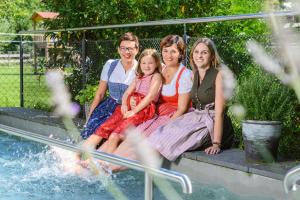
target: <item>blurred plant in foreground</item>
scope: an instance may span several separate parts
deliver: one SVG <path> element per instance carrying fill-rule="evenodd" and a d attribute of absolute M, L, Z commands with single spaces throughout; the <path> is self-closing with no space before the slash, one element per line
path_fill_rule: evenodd
<path fill-rule="evenodd" d="M 159 170 L 162 161 L 159 157 L 158 153 L 154 151 L 154 149 L 150 147 L 146 140 L 137 128 L 130 128 L 126 130 L 126 136 L 129 140 L 133 146 L 137 155 L 137 156 L 143 165 L 149 168 L 144 171 L 147 173 L 152 174 L 150 168 L 155 170 Z M 156 185 L 166 198 L 167 199 L 171 200 L 178 199 L 182 199 L 178 193 L 166 179 L 153 177 L 153 180 Z"/>
<path fill-rule="evenodd" d="M 64 78 L 62 72 L 58 71 L 51 71 L 47 72 L 46 77 L 47 84 L 51 91 L 52 95 L 52 103 L 55 108 L 54 113 L 63 118 L 63 121 L 73 141 L 74 142 L 78 143 L 80 139 L 80 134 L 77 129 L 72 120 L 72 118 L 76 116 L 78 113 L 80 108 L 77 104 L 71 103 L 71 97 L 64 83 Z"/>
<path fill-rule="evenodd" d="M 285 84 L 289 85 L 294 89 L 298 99 L 300 102 L 300 55 L 300 35 L 291 29 L 287 28 L 284 28 L 284 20 L 280 21 L 272 15 L 272 11 L 270 14 L 270 19 L 274 40 L 274 44 L 278 51 L 278 56 L 280 56 L 276 58 L 271 56 L 267 54 L 263 47 L 254 41 L 249 41 L 247 44 L 250 53 L 258 64 L 262 66 L 265 71 L 274 75 Z M 300 14 L 300 3 L 296 2 L 294 7 L 296 12 Z"/>
<path fill-rule="evenodd" d="M 89 166 L 91 171 L 94 175 L 98 177 L 105 187 L 111 194 L 115 199 L 127 200 L 126 196 L 122 192 L 113 182 L 110 177 L 108 177 L 99 165 L 97 160 L 93 159 L 92 155 L 89 153 L 89 149 L 85 148 L 79 143 L 80 139 L 80 133 L 75 125 L 72 120 L 76 115 L 79 111 L 79 106 L 71 102 L 71 97 L 69 92 L 64 83 L 64 78 L 63 74 L 59 71 L 54 70 L 47 72 L 46 77 L 47 83 L 52 93 L 52 102 L 55 107 L 54 113 L 61 117 L 62 117 L 65 126 L 71 138 L 73 143 L 78 144 L 81 150 L 80 155 L 81 153 L 81 158 L 85 160 L 90 159 Z"/>
<path fill-rule="evenodd" d="M 258 64 L 261 65 L 264 70 L 274 75 L 285 84 L 291 86 L 294 90 L 300 103 L 300 39 L 300 35 L 290 28 L 284 28 L 284 24 L 288 23 L 284 20 L 280 20 L 273 15 L 270 11 L 270 20 L 271 28 L 273 33 L 274 41 L 274 45 L 276 45 L 276 49 L 278 52 L 278 57 L 273 57 L 267 54 L 263 47 L 254 41 L 249 41 L 247 44 L 250 53 Z M 293 191 L 292 198 L 296 198 L 300 199 L 299 195 L 294 195 L 295 192 L 297 192 L 297 187 L 299 190 L 300 172 L 300 166 L 297 166 L 288 172 L 284 180 L 284 188 L 287 193 Z M 291 7 L 295 13 L 300 14 L 300 4 L 299 0 L 294 0 Z M 271 4 L 267 4 L 269 9 Z"/>

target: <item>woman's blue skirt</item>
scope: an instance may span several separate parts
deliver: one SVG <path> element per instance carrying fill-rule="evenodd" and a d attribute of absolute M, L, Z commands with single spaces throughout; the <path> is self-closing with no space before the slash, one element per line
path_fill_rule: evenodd
<path fill-rule="evenodd" d="M 82 132 L 81 133 L 81 137 L 84 139 L 86 139 L 95 132 L 95 130 L 109 118 L 115 110 L 118 104 L 115 100 L 110 97 L 108 97 L 102 101 L 94 110 L 91 115 L 88 121 L 84 127 Z"/>

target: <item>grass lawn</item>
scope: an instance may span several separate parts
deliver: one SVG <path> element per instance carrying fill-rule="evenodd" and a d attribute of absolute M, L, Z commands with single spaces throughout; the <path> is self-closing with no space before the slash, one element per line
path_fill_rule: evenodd
<path fill-rule="evenodd" d="M 47 110 L 50 108 L 49 104 L 49 100 L 50 94 L 47 88 L 45 81 L 45 75 L 33 75 L 33 67 L 25 63 L 24 68 L 24 107 L 40 109 Z M 10 64 L 10 66 L 4 65 L 0 65 L 0 107 L 20 107 L 20 71 L 19 64 Z"/>

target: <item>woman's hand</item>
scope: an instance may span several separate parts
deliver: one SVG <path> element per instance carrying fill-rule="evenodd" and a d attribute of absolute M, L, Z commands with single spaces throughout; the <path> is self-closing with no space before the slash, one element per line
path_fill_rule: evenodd
<path fill-rule="evenodd" d="M 125 118 L 129 118 L 135 115 L 136 113 L 132 110 L 128 111 L 122 116 Z"/>
<path fill-rule="evenodd" d="M 121 108 L 121 112 L 123 115 L 123 117 L 126 113 L 127 111 L 128 113 L 128 109 L 127 105 L 122 104 Z"/>
<path fill-rule="evenodd" d="M 221 151 L 219 150 L 221 150 L 219 145 L 217 144 L 213 144 L 213 145 L 205 149 L 205 153 L 208 154 L 212 155 L 217 154 Z"/>
<path fill-rule="evenodd" d="M 130 105 L 131 109 L 134 109 L 137 105 L 136 99 L 132 96 L 130 98 Z"/>

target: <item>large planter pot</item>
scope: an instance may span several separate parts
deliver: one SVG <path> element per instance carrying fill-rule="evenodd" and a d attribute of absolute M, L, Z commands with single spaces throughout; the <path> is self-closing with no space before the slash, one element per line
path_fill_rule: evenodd
<path fill-rule="evenodd" d="M 280 121 L 263 121 L 247 120 L 242 122 L 242 132 L 244 141 L 245 149 L 245 154 L 247 162 L 271 162 L 276 161 L 277 157 L 279 138 L 281 134 L 282 124 Z"/>

